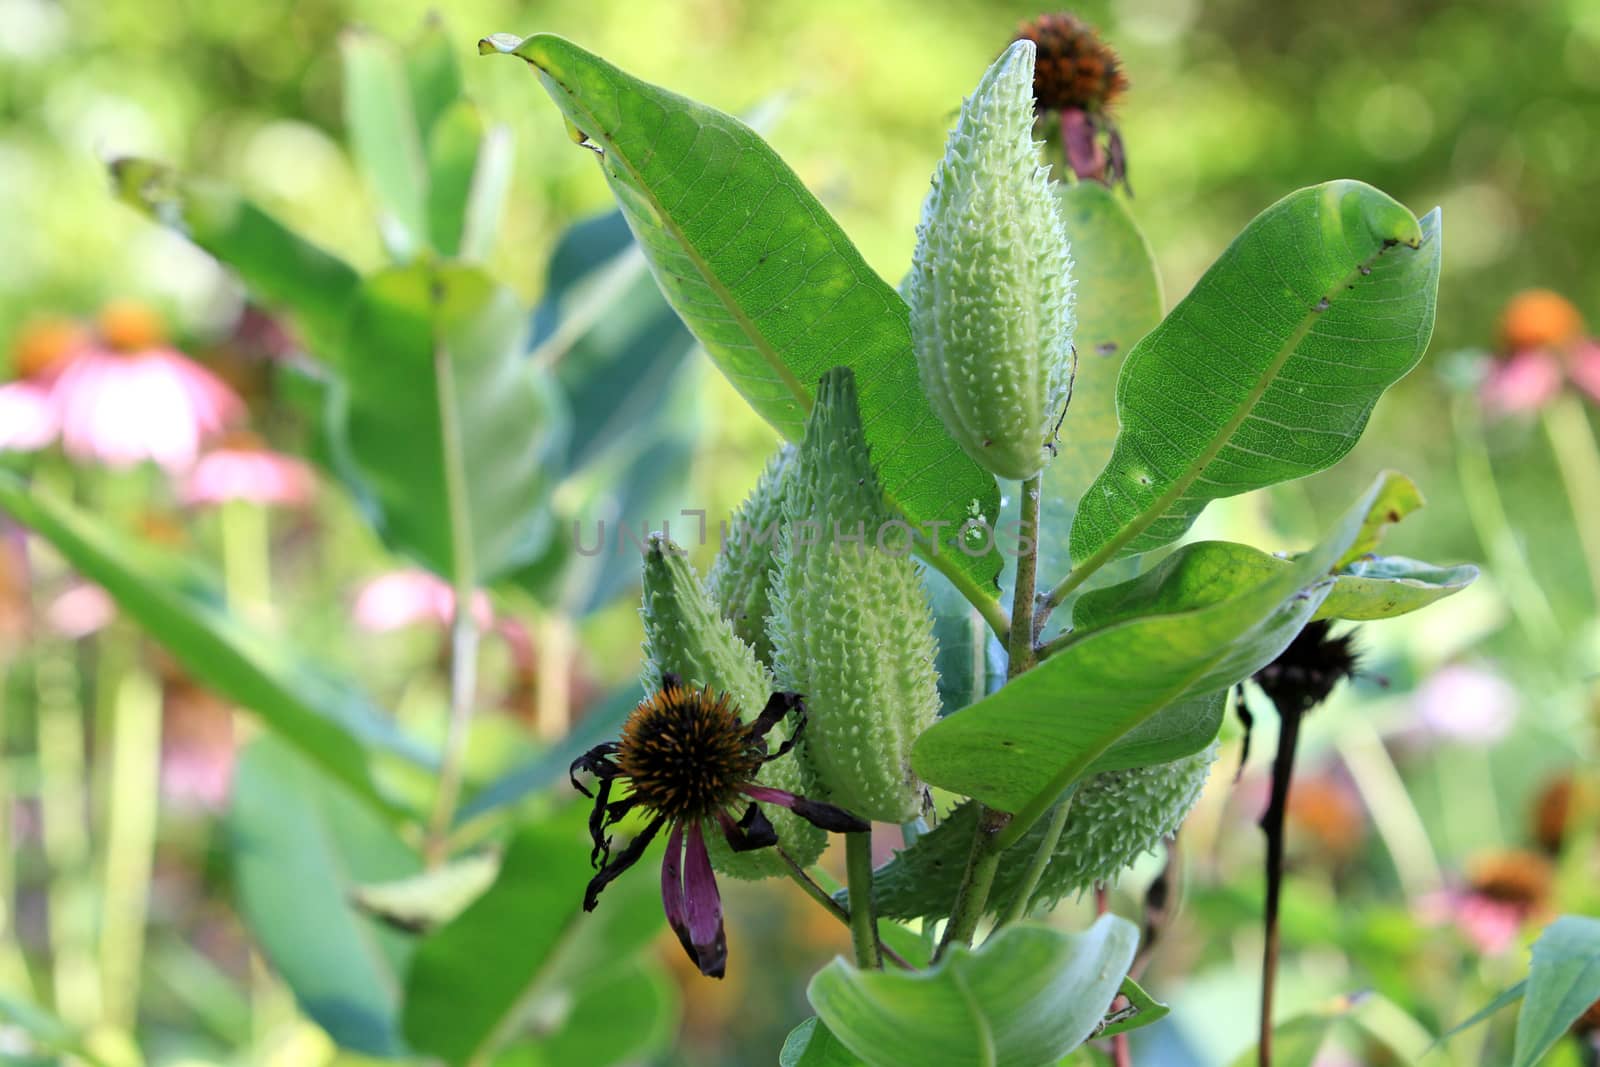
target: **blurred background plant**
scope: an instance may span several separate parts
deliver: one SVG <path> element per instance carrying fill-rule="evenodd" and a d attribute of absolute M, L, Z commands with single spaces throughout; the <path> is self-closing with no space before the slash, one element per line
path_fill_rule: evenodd
<path fill-rule="evenodd" d="M 71 563 L 7 522 L 0 558 L 0 1055 L 107 1063 L 327 1061 L 418 1052 L 467 1060 L 520 1009 L 508 1062 L 764 1064 L 804 1009 L 801 978 L 849 942 L 845 930 L 791 890 L 727 891 L 741 950 L 724 985 L 689 981 L 675 952 L 653 957 L 654 907 L 611 907 L 621 922 L 567 934 L 583 879 L 581 834 L 561 807 L 566 762 L 613 727 L 637 696 L 637 570 L 625 554 L 574 552 L 593 539 L 705 509 L 714 528 L 751 486 L 777 439 L 707 365 L 660 298 L 589 165 L 547 109 L 533 110 L 523 69 L 468 59 L 483 31 L 560 31 L 654 81 L 756 120 L 887 279 L 905 274 L 924 187 L 962 94 L 1034 7 L 1008 3 L 531 4 L 466 0 L 426 26 L 427 4 L 332 0 L 216 5 L 0 0 L 0 243 L 1 459 L 51 495 L 3 508 L 82 546 Z M 1250 216 L 1287 190 L 1338 175 L 1363 179 L 1447 220 L 1440 316 L 1430 359 L 1383 402 L 1355 460 L 1325 475 L 1212 508 L 1197 534 L 1302 545 L 1377 466 L 1404 465 L 1430 497 L 1429 523 L 1396 530 L 1387 548 L 1487 563 L 1487 577 L 1450 605 L 1363 634 L 1367 674 L 1307 720 L 1291 821 L 1279 1013 L 1331 1064 L 1401 1062 L 1527 974 L 1526 946 L 1557 913 L 1596 913 L 1600 463 L 1594 446 L 1600 239 L 1600 14 L 1591 3 L 1278 5 L 1270 18 L 1236 0 L 1136 0 L 1077 8 L 1121 51 L 1133 85 L 1115 107 L 1138 217 L 1160 261 L 1170 306 Z M 1226 1064 L 1249 1050 L 1259 951 L 1259 833 L 1274 717 L 1236 786 L 1237 736 L 1182 836 L 1183 902 L 1145 977 L 1174 1015 L 1135 1037 L 1138 1062 Z M 397 308 L 483 347 L 480 384 L 492 394 L 510 376 L 541 419 L 482 425 L 525 446 L 501 490 L 545 502 L 549 522 L 507 531 L 492 494 L 468 493 L 428 443 L 447 439 L 436 381 L 403 381 L 328 311 L 340 286 L 359 288 L 376 321 Z M 1438 1063 L 1508 1063 L 1510 1011 L 1448 1040 Z M 1136 916 L 1162 865 L 1154 856 L 1110 894 L 1109 907 Z M 210 641 L 171 623 L 225 605 L 227 625 Z M 416 956 L 410 932 L 444 923 L 470 900 L 438 947 Z M 482 985 L 494 953 L 517 955 L 513 986 Z M 467 260 L 433 299 L 434 254 Z M 349 447 L 350 419 L 389 443 L 376 453 Z M 425 482 L 435 496 L 408 511 L 396 481 Z M 267 697 L 273 730 L 233 710 Z M 275 218 L 339 257 L 305 255 Z M 432 815 L 421 828 L 394 819 L 395 801 Z M 1548 1063 L 1582 1063 L 1576 1040 L 1558 1043 Z M 150 216 L 183 226 L 235 273 Z M 289 634 L 313 671 L 263 636 Z M 469 988 L 475 1018 L 444 1020 Z M 639 959 L 599 974 L 586 956 Z"/>

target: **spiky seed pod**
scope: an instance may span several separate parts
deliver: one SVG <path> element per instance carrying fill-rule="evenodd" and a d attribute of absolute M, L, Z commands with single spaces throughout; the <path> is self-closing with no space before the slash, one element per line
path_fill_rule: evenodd
<path fill-rule="evenodd" d="M 777 541 L 777 532 L 782 523 L 782 502 L 794 449 L 788 445 L 770 460 L 749 497 L 741 505 L 707 577 L 707 583 L 712 599 L 737 636 L 752 647 L 759 661 L 770 666 L 773 659 L 772 643 L 767 631 L 767 617 L 770 613 L 769 589 Z"/>
<path fill-rule="evenodd" d="M 1030 903 L 1035 908 L 1116 880 L 1121 872 L 1174 833 L 1197 801 L 1218 753 L 1216 743 L 1200 753 L 1166 764 L 1101 774 L 1085 781 L 1075 793 L 1066 825 Z M 874 898 L 879 915 L 903 919 L 945 917 L 966 864 L 977 819 L 977 805 L 966 801 L 934 829 L 875 873 Z M 988 903 L 989 911 L 1004 915 L 1019 892 L 1030 859 L 1042 843 L 1050 818 L 1048 812 L 1009 850 L 999 868 Z"/>
<path fill-rule="evenodd" d="M 1103 112 L 1128 88 L 1128 81 L 1117 53 L 1102 41 L 1092 27 L 1069 13 L 1044 14 L 1020 25 L 1016 39 L 1033 41 L 1037 50 L 1033 87 L 1040 112 L 1078 109 L 1090 112 Z"/>
<path fill-rule="evenodd" d="M 1072 261 L 1063 220 L 1033 136 L 1033 42 L 1019 40 L 990 68 L 963 107 L 923 207 L 907 296 L 922 387 L 954 438 L 975 461 L 1001 477 L 1023 480 L 1039 472 L 1067 401 L 1074 366 Z"/>
<path fill-rule="evenodd" d="M 922 811 L 924 788 L 909 768 L 912 742 L 936 718 L 939 705 L 932 619 L 903 523 L 897 524 L 884 499 L 863 432 L 852 373 L 837 367 L 822 378 L 785 497 L 771 625 L 779 684 L 805 694 L 809 716 L 801 750 L 815 773 L 822 798 L 872 821 L 901 822 Z"/>
<path fill-rule="evenodd" d="M 721 617 L 681 549 L 658 535 L 648 542 L 644 564 L 642 617 L 646 638 L 645 690 L 658 690 L 663 672 L 679 675 L 687 686 L 703 686 L 728 695 L 744 721 L 751 722 L 762 710 L 775 688 L 770 672 Z M 734 853 L 718 832 L 707 831 L 706 838 L 715 868 L 735 878 L 754 879 L 785 875 L 787 868 L 775 849 Z M 762 805 L 778 836 L 780 847 L 802 865 L 814 862 L 826 847 L 826 832 L 785 808 Z M 802 761 L 786 757 L 760 767 L 759 784 L 806 796 L 814 791 Z M 791 735 L 793 725 L 781 722 L 768 737 L 774 749 Z"/>

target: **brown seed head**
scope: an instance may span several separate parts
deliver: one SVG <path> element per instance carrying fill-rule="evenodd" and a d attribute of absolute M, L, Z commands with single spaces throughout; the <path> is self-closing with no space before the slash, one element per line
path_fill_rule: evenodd
<path fill-rule="evenodd" d="M 1496 902 L 1514 906 L 1529 914 L 1542 910 L 1552 892 L 1553 872 L 1548 860 L 1536 853 L 1518 850 L 1508 850 L 1479 856 L 1472 865 L 1469 874 L 1469 887 L 1473 893 Z"/>
<path fill-rule="evenodd" d="M 1015 40 L 1033 40 L 1037 49 L 1034 86 L 1037 107 L 1040 112 L 1076 109 L 1092 112 L 1106 111 L 1129 86 L 1118 55 L 1099 38 L 1094 29 L 1069 13 L 1043 15 L 1020 25 Z"/>
<path fill-rule="evenodd" d="M 740 786 L 753 781 L 760 767 L 762 752 L 726 694 L 718 695 L 707 689 L 674 687 L 661 689 L 638 705 L 624 726 L 616 761 L 623 775 L 630 778 L 634 794 L 643 806 L 672 819 L 709 817 L 735 801 Z"/>

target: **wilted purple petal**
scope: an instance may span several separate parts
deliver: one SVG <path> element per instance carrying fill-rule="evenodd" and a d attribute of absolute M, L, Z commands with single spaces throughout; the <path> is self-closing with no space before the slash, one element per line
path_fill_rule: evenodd
<path fill-rule="evenodd" d="M 661 872 L 663 906 L 669 925 L 679 940 L 689 958 L 698 965 L 698 957 L 690 937 L 682 877 L 683 833 L 681 824 L 674 824 L 668 839 Z"/>
<path fill-rule="evenodd" d="M 615 857 L 610 857 L 588 884 L 585 895 L 584 911 L 592 911 L 597 903 L 599 893 L 611 882 L 636 863 L 665 822 L 665 818 L 659 818 L 652 822 L 639 834 Z"/>
<path fill-rule="evenodd" d="M 823 829 L 838 833 L 865 832 L 870 830 L 870 823 L 837 806 L 804 798 L 784 791 L 761 786 L 747 785 L 740 790 L 752 799 L 785 807 L 806 820 Z"/>
<path fill-rule="evenodd" d="M 752 803 L 748 807 L 744 815 L 737 823 L 725 812 L 718 812 L 717 820 L 731 849 L 735 852 L 753 851 L 777 844 L 778 837 L 771 823 L 757 805 Z"/>
<path fill-rule="evenodd" d="M 688 828 L 685 862 L 684 893 L 690 938 L 694 948 L 694 959 L 702 974 L 720 979 L 725 973 L 727 950 L 719 891 L 699 823 L 691 822 Z"/>
<path fill-rule="evenodd" d="M 1063 145 L 1069 165 L 1079 179 L 1104 181 L 1107 167 L 1107 160 L 1097 141 L 1095 127 L 1087 113 L 1074 107 L 1062 111 L 1060 119 Z"/>

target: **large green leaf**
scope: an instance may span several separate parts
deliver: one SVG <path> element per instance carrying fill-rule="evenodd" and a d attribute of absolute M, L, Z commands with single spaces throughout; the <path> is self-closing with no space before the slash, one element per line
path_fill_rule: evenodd
<path fill-rule="evenodd" d="M 799 1024 L 788 1036 L 780 1052 L 779 1067 L 863 1067 L 863 1061 L 840 1042 L 817 1017 L 813 1016 Z"/>
<path fill-rule="evenodd" d="M 479 263 L 488 257 L 495 239 L 511 177 L 512 149 L 507 129 L 487 124 L 478 106 L 463 99 L 446 111 L 433 126 L 426 139 L 429 180 L 426 204 L 431 245 L 439 254 Z"/>
<path fill-rule="evenodd" d="M 812 979 L 807 994 L 820 1019 L 842 1044 L 872 1067 L 900 1067 L 913 1062 L 921 1067 L 1038 1067 L 1053 1064 L 1090 1036 L 1117 992 L 1133 957 L 1139 935 L 1132 923 L 1106 914 L 1080 935 L 1031 924 L 1015 924 L 995 934 L 976 951 L 957 945 L 933 970 L 917 974 L 859 969 L 837 958 Z"/>
<path fill-rule="evenodd" d="M 1131 348 L 1160 323 L 1163 307 L 1160 279 L 1148 244 L 1121 200 L 1108 188 L 1096 182 L 1079 182 L 1060 188 L 1059 197 L 1074 260 L 1076 282 L 1074 343 L 1078 357 L 1071 399 L 1059 436 L 1059 452 L 1043 472 L 1039 566 L 1040 579 L 1058 576 L 1069 567 L 1068 534 L 1081 496 L 1110 459 L 1119 428 L 1115 398 L 1118 375 Z"/>
<path fill-rule="evenodd" d="M 1358 182 L 1338 181 L 1293 192 L 1256 218 L 1162 323 L 1130 352 L 1116 391 L 1121 429 L 1111 460 L 1081 501 L 1071 537 L 1072 558 L 1085 575 L 1113 559 L 1163 546 L 1183 534 L 1208 502 L 1314 472 L 1333 464 L 1353 447 L 1381 393 L 1417 363 L 1431 335 L 1440 257 L 1437 211 L 1422 221 L 1381 192 Z"/>
<path fill-rule="evenodd" d="M 352 153 L 378 206 L 381 235 L 393 258 L 404 262 L 428 246 L 428 165 L 405 58 L 394 43 L 368 31 L 351 29 L 339 36 L 343 73 L 344 113 Z"/>
<path fill-rule="evenodd" d="M 240 912 L 271 965 L 289 986 L 302 1010 L 343 1047 L 374 1056 L 399 1057 L 407 1052 L 398 1030 L 400 980 L 410 951 L 410 942 L 358 912 L 350 897 L 359 884 L 402 878 L 418 870 L 418 858 L 383 824 L 274 738 L 262 737 L 243 750 L 235 773 L 228 822 L 229 851 Z"/>
<path fill-rule="evenodd" d="M 342 336 L 346 310 L 360 279 L 351 266 L 299 235 L 236 191 L 218 183 L 181 178 L 168 168 L 148 160 L 128 157 L 111 163 L 113 179 L 121 200 L 181 233 L 237 274 L 254 298 L 275 309 L 292 314 L 310 348 L 320 357 Z"/>
<path fill-rule="evenodd" d="M 343 429 L 350 456 L 381 508 L 381 527 L 387 540 L 443 576 L 463 574 L 481 585 L 534 558 L 551 532 L 545 499 L 547 476 L 564 425 L 553 393 L 545 379 L 523 358 L 525 315 L 513 294 L 476 270 L 452 264 L 419 265 L 382 271 L 362 283 L 338 367 L 349 387 Z"/>
<path fill-rule="evenodd" d="M 455 1065 L 476 1061 L 512 1036 L 523 1008 L 536 1000 L 579 987 L 636 953 L 658 933 L 662 923 L 658 879 L 651 876 L 647 863 L 609 887 L 596 912 L 588 915 L 581 910 L 584 888 L 592 874 L 582 812 L 570 809 L 556 820 L 524 826 L 509 845 L 494 885 L 455 919 L 420 944 L 406 982 L 403 1033 L 414 1048 Z"/>
<path fill-rule="evenodd" d="M 1600 1000 L 1600 918 L 1564 914 L 1542 932 L 1534 944 L 1526 992 L 1518 1017 L 1512 1067 L 1534 1067 L 1590 1006 Z"/>
<path fill-rule="evenodd" d="M 1246 585 L 1213 584 L 1182 598 L 1153 597 L 1152 614 L 1123 619 L 1078 637 L 988 698 L 940 722 L 923 733 L 913 748 L 913 767 L 927 781 L 1019 815 L 1009 833 L 1020 834 L 1118 740 L 1163 709 L 1184 699 L 1223 690 L 1273 659 L 1314 614 L 1332 586 L 1329 572 L 1359 534 L 1373 500 L 1384 491 L 1390 476 L 1383 477 L 1352 507 L 1322 543 L 1276 574 Z"/>
<path fill-rule="evenodd" d="M 105 588 L 122 609 L 172 654 L 195 679 L 255 714 L 289 744 L 366 799 L 388 811 L 394 810 L 380 797 L 367 768 L 366 746 L 388 749 L 422 762 L 428 760 L 398 734 L 388 717 L 350 685 L 319 670 L 301 658 L 278 636 L 261 633 L 226 611 L 219 584 L 188 557 L 170 553 L 121 534 L 44 492 L 0 473 L 0 506 L 47 541 L 81 574 Z"/>
<path fill-rule="evenodd" d="M 678 1021 L 678 993 L 670 978 L 656 966 L 648 966 L 636 961 L 617 961 L 562 999 L 559 1019 L 540 1022 L 535 1040 L 511 1048 L 494 1059 L 495 1067 L 606 1067 L 646 1062 L 674 1038 Z"/>
<path fill-rule="evenodd" d="M 639 427 L 661 418 L 668 406 L 661 399 L 696 342 L 660 293 L 621 213 L 615 211 L 577 223 L 564 232 L 550 257 L 544 294 L 533 315 L 532 357 L 542 365 L 551 365 L 572 409 L 573 433 L 568 452 L 568 468 L 578 471 L 637 436 Z"/>
<path fill-rule="evenodd" d="M 1227 589 L 1256 583 L 1294 566 L 1293 561 L 1233 542 L 1208 541 L 1187 544 L 1140 578 L 1086 593 L 1074 605 L 1074 623 L 1079 631 L 1091 631 L 1139 615 L 1169 611 L 1225 593 Z M 1334 572 L 1334 584 L 1314 618 L 1368 621 L 1399 616 L 1420 609 L 1462 590 L 1478 576 L 1476 566 L 1441 567 L 1399 557 L 1365 557 Z"/>
<path fill-rule="evenodd" d="M 531 63 L 579 141 L 596 151 L 604 174 L 667 297 L 736 388 L 786 437 L 798 441 L 820 376 L 837 364 L 856 371 L 866 432 L 888 496 L 912 523 L 949 522 L 934 561 L 971 596 L 994 598 L 1001 557 L 992 551 L 978 559 L 957 550 L 952 531 L 971 517 L 997 521 L 999 487 L 959 449 L 922 395 L 912 354 L 908 310 L 896 292 L 873 272 L 819 202 L 756 133 L 732 117 L 639 80 L 561 38 L 542 34 L 521 40 L 500 35 L 481 42 L 480 50 L 516 54 Z"/>

